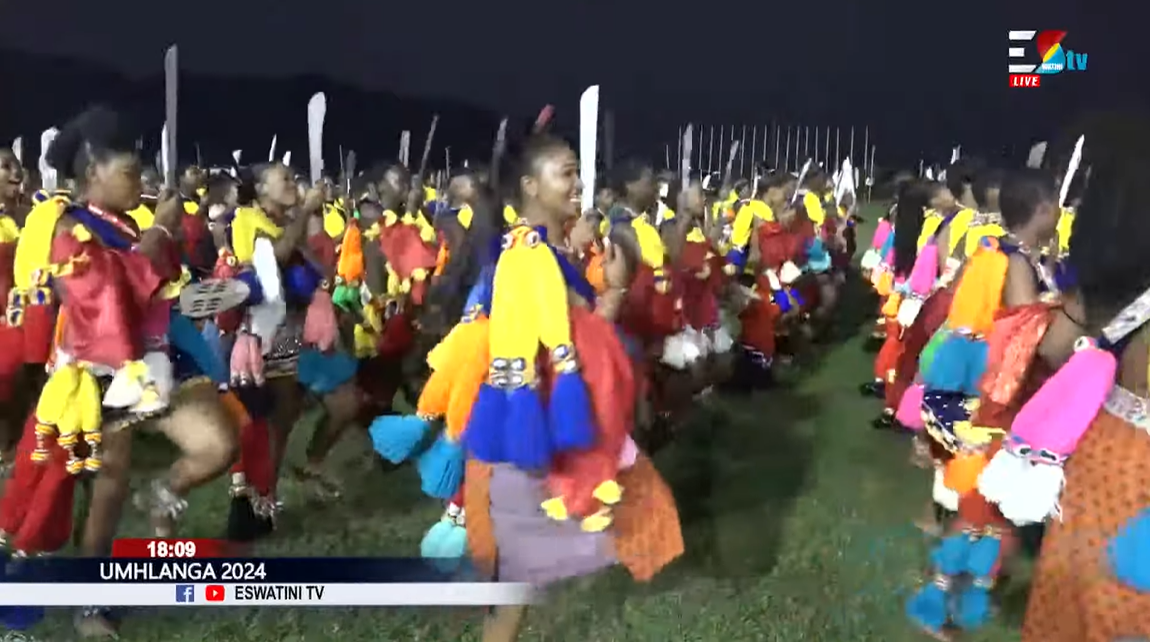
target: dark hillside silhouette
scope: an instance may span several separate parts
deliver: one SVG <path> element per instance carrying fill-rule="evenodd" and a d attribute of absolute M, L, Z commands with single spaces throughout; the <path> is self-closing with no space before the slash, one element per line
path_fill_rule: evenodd
<path fill-rule="evenodd" d="M 307 167 L 306 104 L 313 92 L 325 91 L 328 108 L 324 133 L 326 170 L 338 171 L 338 147 L 355 148 L 362 169 L 371 162 L 397 157 L 401 130 L 412 130 L 411 161 L 417 164 L 433 113 L 441 116 L 430 163 L 442 167 L 444 146 L 451 146 L 452 163 L 457 166 L 467 157 L 486 160 L 501 115 L 452 100 L 407 98 L 384 92 L 371 92 L 316 76 L 301 76 L 296 78 L 216 77 L 184 73 L 180 75 L 179 148 L 181 162 L 194 162 L 197 143 L 207 164 L 227 164 L 232 149 L 243 149 L 244 163 L 266 160 L 272 135 L 278 135 L 277 156 L 291 150 L 295 167 Z M 0 84 L 6 96 L 0 123 L 0 145 L 6 146 L 17 136 L 23 136 L 26 160 L 38 157 L 40 132 L 54 125 L 59 126 L 91 104 L 106 104 L 129 116 L 140 129 L 148 159 L 158 150 L 164 111 L 162 75 L 133 80 L 107 68 L 75 60 L 0 50 Z"/>

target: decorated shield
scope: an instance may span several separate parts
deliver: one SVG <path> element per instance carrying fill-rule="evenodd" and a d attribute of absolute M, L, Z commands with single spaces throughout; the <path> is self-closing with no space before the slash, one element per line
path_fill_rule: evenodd
<path fill-rule="evenodd" d="M 250 292 L 249 286 L 242 281 L 235 279 L 207 279 L 187 286 L 182 290 L 179 302 L 180 312 L 189 318 L 195 319 L 215 316 L 217 314 L 234 308 L 242 304 L 248 299 Z"/>

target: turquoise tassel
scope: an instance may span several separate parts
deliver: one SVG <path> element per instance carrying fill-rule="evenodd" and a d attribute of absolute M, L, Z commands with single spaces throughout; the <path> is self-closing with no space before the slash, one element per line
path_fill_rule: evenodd
<path fill-rule="evenodd" d="M 972 545 L 967 565 L 967 573 L 974 578 L 972 584 L 964 589 L 958 597 L 955 618 L 956 625 L 968 630 L 976 629 L 986 624 L 991 615 L 991 600 L 990 589 L 993 585 L 991 574 L 1000 556 L 1001 542 L 998 537 L 986 536 L 981 538 Z"/>
<path fill-rule="evenodd" d="M 924 383 L 928 389 L 941 391 L 960 392 L 970 395 L 978 395 L 978 383 L 984 373 L 988 356 L 988 345 L 982 340 L 955 333 L 947 337 L 936 350 L 929 368 L 923 371 Z"/>
<path fill-rule="evenodd" d="M 906 606 L 906 615 L 919 626 L 932 631 L 941 631 L 947 622 L 947 593 L 949 586 L 944 578 L 940 578 L 919 590 L 911 599 Z"/>
<path fill-rule="evenodd" d="M 984 536 L 975 541 L 970 547 L 966 567 L 966 572 L 975 578 L 986 577 L 990 576 L 999 558 L 1001 550 L 1001 541 L 998 537 Z"/>
<path fill-rule="evenodd" d="M 963 589 L 957 598 L 957 606 L 954 621 L 957 626 L 969 631 L 977 629 L 983 626 L 989 621 L 991 613 L 991 605 L 990 584 L 979 579 Z"/>
<path fill-rule="evenodd" d="M 446 572 L 455 572 L 461 569 L 466 558 L 467 548 L 467 535 L 466 528 L 456 523 L 446 532 L 441 543 L 440 554 L 437 559 L 436 567 Z"/>
<path fill-rule="evenodd" d="M 461 445 L 448 439 L 442 433 L 432 445 L 417 458 L 417 467 L 421 480 L 421 487 L 424 493 L 432 497 L 446 500 L 455 496 L 462 484 L 465 461 L 465 454 Z"/>
<path fill-rule="evenodd" d="M 1150 508 L 1130 519 L 1119 531 L 1109 544 L 1107 554 L 1110 566 L 1118 580 L 1130 587 L 1141 592 L 1150 592 Z"/>
<path fill-rule="evenodd" d="M 425 535 L 421 542 L 421 556 L 426 559 L 436 559 L 442 557 L 441 552 L 444 548 L 445 541 L 451 530 L 455 525 L 454 520 L 444 517 L 434 524 Z"/>
<path fill-rule="evenodd" d="M 318 360 L 320 356 L 317 350 L 311 349 L 301 349 L 297 362 L 297 382 L 305 388 L 310 389 L 312 384 L 318 377 L 319 368 Z"/>
<path fill-rule="evenodd" d="M 421 556 L 439 570 L 446 573 L 453 573 L 459 571 L 462 567 L 466 557 L 466 529 L 449 517 L 444 517 L 429 530 L 421 542 Z"/>
<path fill-rule="evenodd" d="M 168 339 L 173 346 L 191 358 L 198 370 L 204 375 L 210 377 L 215 383 L 227 383 L 229 376 L 228 371 L 222 358 L 222 348 L 219 344 L 218 330 L 216 334 L 215 348 L 208 342 L 205 332 L 201 332 L 189 318 L 177 312 L 173 311 L 171 315 L 168 331 Z"/>
<path fill-rule="evenodd" d="M 430 428 L 429 422 L 417 416 L 382 415 L 374 420 L 369 429 L 374 449 L 382 457 L 395 465 L 407 460 L 424 440 Z"/>
<path fill-rule="evenodd" d="M 822 239 L 816 238 L 808 249 L 807 254 L 807 269 L 812 272 L 817 273 L 823 273 L 830 269 L 831 265 L 831 257 L 824 244 Z"/>
<path fill-rule="evenodd" d="M 938 574 L 934 582 L 924 587 L 913 596 L 906 606 L 906 612 L 909 618 L 920 626 L 933 631 L 940 631 L 949 619 L 948 594 L 950 587 L 950 579 L 964 571 L 967 565 L 972 543 L 964 533 L 943 539 L 932 553 L 931 557 Z"/>
<path fill-rule="evenodd" d="M 214 370 L 208 374 L 216 384 L 227 384 L 230 374 L 220 333 L 216 324 L 209 319 L 204 324 L 201 334 L 211 354 Z"/>
<path fill-rule="evenodd" d="M 481 387 L 474 404 L 463 437 L 466 447 L 477 460 L 489 463 L 503 463 L 506 459 L 503 437 L 503 425 L 508 409 L 508 395 L 502 390 L 485 383 Z"/>
<path fill-rule="evenodd" d="M 358 368 L 358 361 L 350 355 L 342 352 L 334 352 L 330 354 L 325 354 L 313 349 L 303 349 L 300 354 L 297 364 L 297 380 L 310 391 L 318 395 L 324 395 L 332 392 L 342 385 L 350 381 L 356 376 Z"/>
<path fill-rule="evenodd" d="M 522 470 L 534 470 L 545 469 L 551 462 L 552 448 L 547 419 L 538 391 L 528 386 L 520 386 L 511 390 L 507 397 L 506 414 L 502 423 L 502 432 L 500 438 L 504 453 L 504 461 Z"/>
<path fill-rule="evenodd" d="M 558 374 L 550 393 L 548 413 L 551 443 L 556 453 L 571 450 L 586 450 L 594 445 L 596 435 L 594 421 L 591 411 L 592 408 L 586 385 L 578 371 Z"/>

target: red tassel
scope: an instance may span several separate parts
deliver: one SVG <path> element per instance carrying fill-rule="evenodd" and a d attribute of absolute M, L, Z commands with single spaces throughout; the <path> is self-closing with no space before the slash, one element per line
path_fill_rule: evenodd
<path fill-rule="evenodd" d="M 76 477 L 67 472 L 64 465 L 68 454 L 53 440 L 48 444 L 50 458 L 40 465 L 31 461 L 31 453 L 36 448 L 35 418 L 31 415 L 26 422 L 23 436 L 17 448 L 17 456 L 12 477 L 6 484 L 3 498 L 0 502 L 0 529 L 10 535 L 10 548 L 28 553 L 48 553 L 58 551 L 67 544 L 72 531 L 74 490 Z"/>
<path fill-rule="evenodd" d="M 25 363 L 36 365 L 46 364 L 52 351 L 56 317 L 56 307 L 52 305 L 28 305 L 25 310 L 23 325 L 24 346 L 23 350 Z"/>
<path fill-rule="evenodd" d="M 554 496 L 562 496 L 569 511 L 574 515 L 587 516 L 598 510 L 598 502 L 591 495 L 601 482 L 615 479 L 624 442 L 633 429 L 636 388 L 630 361 L 611 324 L 586 309 L 574 307 L 571 311 L 572 337 L 592 404 L 597 430 L 596 445 L 589 451 L 563 453 L 556 458 L 548 478 L 548 485 Z"/>
<path fill-rule="evenodd" d="M 275 464 L 271 456 L 271 437 L 267 420 L 262 418 L 254 418 L 242 427 L 240 433 L 240 457 L 232 469 L 232 473 L 243 473 L 247 482 L 259 496 L 267 497 L 273 494 L 276 486 Z"/>

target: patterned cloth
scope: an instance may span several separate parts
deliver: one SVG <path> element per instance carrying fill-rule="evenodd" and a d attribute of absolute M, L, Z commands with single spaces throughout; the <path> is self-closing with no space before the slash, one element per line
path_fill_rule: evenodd
<path fill-rule="evenodd" d="M 496 570 L 517 573 L 528 568 L 532 577 L 545 580 L 571 576 L 573 570 L 591 572 L 609 557 L 625 566 L 636 581 L 647 582 L 660 570 L 685 552 L 677 510 L 672 493 L 648 458 L 640 452 L 633 466 L 619 472 L 618 481 L 624 489 L 623 501 L 614 508 L 614 522 L 606 535 L 582 533 L 575 523 L 574 534 L 555 521 L 555 532 L 580 540 L 580 549 L 571 552 L 581 558 L 577 563 L 567 557 L 566 539 L 552 540 L 545 556 L 536 550 L 528 550 L 522 547 L 532 538 L 538 545 L 538 534 L 543 527 L 531 520 L 548 520 L 537 503 L 530 505 L 525 502 L 531 495 L 519 495 L 522 507 L 513 509 L 506 502 L 514 497 L 502 480 L 496 484 L 493 466 L 469 459 L 465 473 L 464 508 L 467 518 L 468 544 L 469 554 L 479 568 L 494 574 Z M 523 534 L 507 533 L 498 523 L 503 510 L 512 510 L 519 515 L 536 517 L 523 521 Z M 606 548 L 589 555 L 581 542 L 606 540 Z M 508 561 L 508 556 L 522 558 Z"/>
<path fill-rule="evenodd" d="M 1150 434 L 1127 417 L 1116 415 L 1108 403 L 1107 409 L 1098 415 L 1066 465 L 1066 485 L 1061 498 L 1063 519 L 1052 521 L 1045 536 L 1031 591 L 1022 633 L 1022 642 L 1113 642 L 1117 640 L 1150 638 L 1150 594 L 1139 592 L 1118 582 L 1106 565 L 1108 544 L 1127 521 L 1150 506 L 1150 474 L 1146 465 L 1150 458 Z"/>
<path fill-rule="evenodd" d="M 302 346 L 303 316 L 289 314 L 286 320 L 276 333 L 271 350 L 265 357 L 265 375 L 268 379 L 295 375 L 300 352 Z"/>
<path fill-rule="evenodd" d="M 947 451 L 953 453 L 960 449 L 961 443 L 955 433 L 956 424 L 969 421 L 972 414 L 972 400 L 962 393 L 945 391 L 925 390 L 923 398 L 923 416 L 926 432 Z"/>

